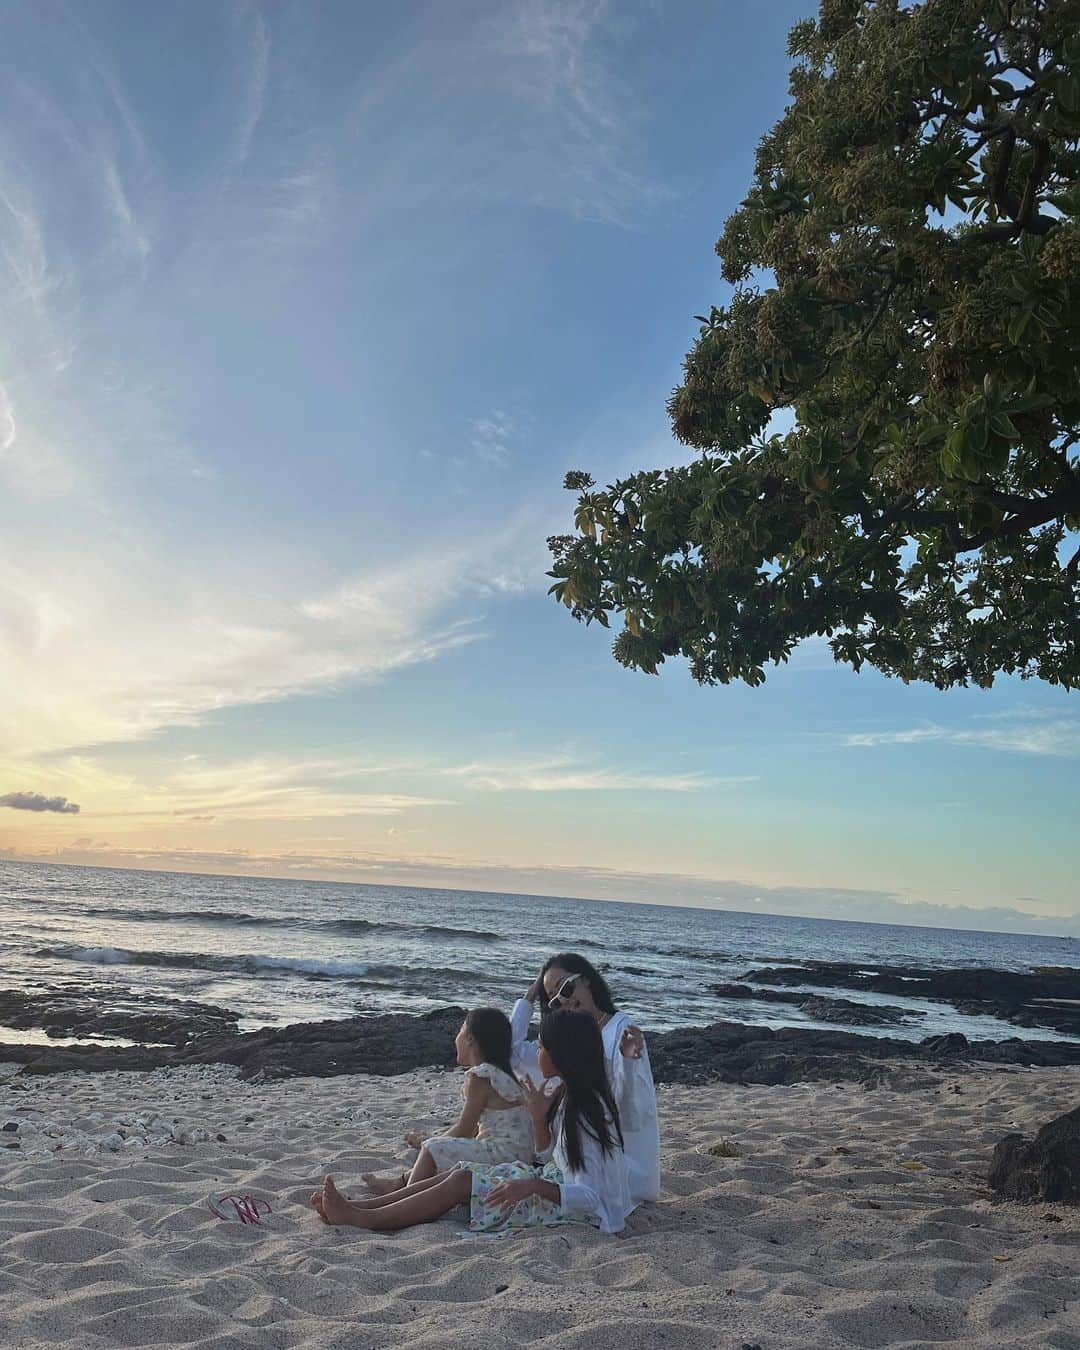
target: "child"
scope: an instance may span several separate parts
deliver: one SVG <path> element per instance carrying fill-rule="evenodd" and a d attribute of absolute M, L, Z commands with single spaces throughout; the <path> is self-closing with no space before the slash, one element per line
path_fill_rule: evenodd
<path fill-rule="evenodd" d="M 424 1140 L 416 1131 L 406 1135 L 406 1142 L 421 1150 L 411 1172 L 388 1179 L 365 1173 L 364 1180 L 372 1193 L 381 1197 L 430 1178 L 463 1162 L 488 1164 L 507 1163 L 520 1158 L 532 1158 L 534 1152 L 533 1125 L 519 1085 L 510 1068 L 512 1032 L 507 1016 L 493 1007 L 470 1010 L 455 1040 L 458 1064 L 466 1068 L 462 1088 L 463 1106 L 456 1124 L 444 1134 Z"/>
<path fill-rule="evenodd" d="M 552 1096 L 523 1083 L 524 1100 L 533 1120 L 537 1151 L 551 1159 L 539 1168 L 521 1160 L 499 1165 L 469 1163 L 385 1196 L 354 1202 L 344 1199 L 329 1176 L 311 1201 L 327 1223 L 386 1231 L 433 1221 L 460 1204 L 471 1204 L 470 1227 L 476 1231 L 495 1232 L 561 1223 L 574 1218 L 589 1221 L 606 1233 L 620 1232 L 632 1208 L 617 1108 L 606 1076 L 602 1037 L 594 1019 L 582 1013 L 564 1012 L 549 1015 L 541 1025 L 539 1060 L 546 1079 L 562 1079 Z"/>

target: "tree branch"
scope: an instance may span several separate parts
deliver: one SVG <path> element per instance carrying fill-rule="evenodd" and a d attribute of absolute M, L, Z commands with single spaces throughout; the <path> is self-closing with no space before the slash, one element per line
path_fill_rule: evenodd
<path fill-rule="evenodd" d="M 1041 136 L 1035 143 L 1035 153 L 1031 171 L 1026 184 L 1017 219 L 1017 223 L 1023 228 L 1027 228 L 1027 222 L 1036 209 L 1038 188 L 1050 158 L 1049 143 Z"/>
<path fill-rule="evenodd" d="M 990 188 L 990 200 L 1015 220 L 1017 213 L 1016 203 L 1007 190 L 1008 173 L 1011 165 L 1016 142 L 1016 132 L 1014 126 L 1008 125 L 1003 134 L 1005 138 L 1002 145 L 1000 158 Z"/>

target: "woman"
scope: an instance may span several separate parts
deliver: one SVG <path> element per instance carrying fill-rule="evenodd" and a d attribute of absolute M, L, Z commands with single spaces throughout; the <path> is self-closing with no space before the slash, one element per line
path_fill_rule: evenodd
<path fill-rule="evenodd" d="M 535 1082 L 541 1077 L 537 1064 L 536 1043 L 526 1040 L 535 1002 L 539 1002 L 542 1017 L 549 1012 L 572 1011 L 586 1013 L 594 1019 L 601 1031 L 609 1081 L 620 1115 L 632 1198 L 637 1203 L 658 1199 L 660 1186 L 659 1137 L 656 1096 L 646 1044 L 640 1029 L 632 1024 L 629 1014 L 617 1010 L 605 979 L 586 958 L 570 952 L 549 957 L 523 999 L 516 1001 L 510 1017 L 514 1038 L 513 1068 L 519 1079 L 527 1076 Z"/>

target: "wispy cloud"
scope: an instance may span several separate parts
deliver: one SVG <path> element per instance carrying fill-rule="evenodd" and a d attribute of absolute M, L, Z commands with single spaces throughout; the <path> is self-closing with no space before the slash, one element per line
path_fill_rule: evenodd
<path fill-rule="evenodd" d="M 365 186 L 375 200 L 392 200 L 400 207 L 429 201 L 467 203 L 474 208 L 501 202 L 533 206 L 575 217 L 625 226 L 662 197 L 661 189 L 640 166 L 633 132 L 641 117 L 640 105 L 616 74 L 618 48 L 635 16 L 647 15 L 647 6 L 621 5 L 616 23 L 614 5 L 600 0 L 510 0 L 465 13 L 456 7 L 434 6 L 423 11 L 422 22 L 405 32 L 395 53 L 377 70 L 366 70 L 352 117 Z"/>
<path fill-rule="evenodd" d="M 257 6 L 241 11 L 241 17 L 249 29 L 249 48 L 244 62 L 242 95 L 239 101 L 237 124 L 231 150 L 231 161 L 238 166 L 243 164 L 249 156 L 256 133 L 266 108 L 270 71 L 271 41 L 270 33 L 262 12 Z"/>
<path fill-rule="evenodd" d="M 152 794 L 163 810 L 195 819 L 247 819 L 292 820 L 369 815 L 397 815 L 410 808 L 454 805 L 444 798 L 401 792 L 374 792 L 355 785 L 355 780 L 382 773 L 382 766 L 338 760 L 292 760 L 263 756 L 222 764 L 188 761 L 156 785 Z"/>
<path fill-rule="evenodd" d="M 946 726 L 934 722 L 899 730 L 848 733 L 843 743 L 852 747 L 872 747 L 937 743 L 955 746 L 1041 756 L 1066 757 L 1080 756 L 1080 720 L 1039 712 L 1035 714 L 1002 712 L 986 716 L 995 724 L 987 726 Z"/>
<path fill-rule="evenodd" d="M 32 312 L 41 317 L 49 293 L 57 288 L 61 281 L 50 270 L 41 225 L 32 205 L 25 198 L 25 187 L 21 190 L 9 182 L 18 175 L 12 172 L 10 163 L 13 158 L 10 151 L 0 159 L 0 253 L 5 267 L 13 301 L 28 304 Z"/>
<path fill-rule="evenodd" d="M 0 806 L 34 813 L 47 812 L 61 814 L 79 814 L 80 806 L 63 796 L 48 797 L 40 793 L 24 791 L 19 791 L 0 795 Z"/>
<path fill-rule="evenodd" d="M 192 755 L 146 773 L 113 769 L 92 754 L 53 756 L 48 762 L 53 778 L 81 797 L 83 819 L 109 823 L 113 826 L 251 821 L 302 821 L 310 819 L 398 815 L 419 807 L 451 807 L 455 802 L 444 794 L 375 786 L 371 780 L 384 779 L 394 766 L 345 758 L 297 758 L 268 754 L 213 761 Z M 77 813 L 81 809 L 65 797 L 46 798 L 34 793 L 14 793 L 0 799 L 0 805 L 37 812 Z"/>
<path fill-rule="evenodd" d="M 568 757 L 554 757 L 549 759 L 523 763 L 468 763 L 436 770 L 474 789 L 493 791 L 551 792 L 644 791 L 685 793 L 703 791 L 707 789 L 756 781 L 754 777 L 717 778 L 699 774 L 662 774 L 593 767 Z"/>
<path fill-rule="evenodd" d="M 300 821 L 317 818 L 399 815 L 417 808 L 461 806 L 473 793 L 701 792 L 752 782 L 753 778 L 712 778 L 704 775 L 627 772 L 566 756 L 537 760 L 456 763 L 413 756 L 379 759 L 352 755 L 307 757 L 262 754 L 238 758 L 211 758 L 193 755 L 155 767 L 151 773 L 113 769 L 99 754 L 81 752 L 2 763 L 4 774 L 26 776 L 37 761 L 46 764 L 53 779 L 83 801 L 83 817 L 129 823 L 171 822 Z M 47 798 L 21 792 L 0 800 L 0 804 L 28 810 L 77 811 L 64 797 Z"/>
<path fill-rule="evenodd" d="M 151 251 L 151 241 L 137 218 L 115 160 L 107 152 L 102 155 L 100 168 L 105 196 L 119 226 L 121 237 L 137 258 L 144 270 Z"/>
<path fill-rule="evenodd" d="M 470 447 L 478 459 L 493 466 L 502 467 L 509 461 L 512 453 L 512 440 L 517 428 L 506 413 L 499 409 L 493 409 L 488 415 L 475 419 L 470 423 L 469 434 Z"/>
<path fill-rule="evenodd" d="M 0 650 L 10 687 L 0 708 L 0 743 L 16 754 L 144 737 L 165 726 L 195 724 L 214 711 L 342 685 L 427 661 L 479 638 L 476 619 L 455 614 L 491 561 L 498 571 L 499 540 L 430 550 L 399 566 L 374 567 L 322 593 L 288 561 L 267 548 L 259 558 L 206 558 L 198 571 L 179 571 L 131 531 L 112 544 L 98 537 L 93 520 L 61 548 L 26 531 L 8 536 L 8 570 L 0 589 Z M 513 555 L 512 534 L 502 544 Z M 273 588 L 261 579 L 276 577 Z"/>
<path fill-rule="evenodd" d="M 17 431 L 13 408 L 5 387 L 0 383 L 0 453 L 6 452 L 15 442 Z"/>

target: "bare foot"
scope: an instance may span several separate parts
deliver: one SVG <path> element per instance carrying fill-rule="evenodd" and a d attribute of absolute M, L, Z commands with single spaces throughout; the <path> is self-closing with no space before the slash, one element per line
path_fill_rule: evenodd
<path fill-rule="evenodd" d="M 362 1178 L 370 1193 L 376 1196 L 383 1196 L 404 1188 L 407 1179 L 402 1175 L 390 1178 L 384 1178 L 368 1172 Z"/>
<path fill-rule="evenodd" d="M 348 1201 L 340 1194 L 331 1176 L 327 1175 L 325 1179 L 321 1197 L 320 1213 L 326 1222 L 332 1225 L 347 1224 L 350 1219 L 350 1211 Z"/>
<path fill-rule="evenodd" d="M 323 1211 L 323 1192 L 320 1190 L 313 1193 L 310 1199 L 310 1203 L 316 1210 L 320 1216 L 325 1222 L 325 1215 Z"/>

